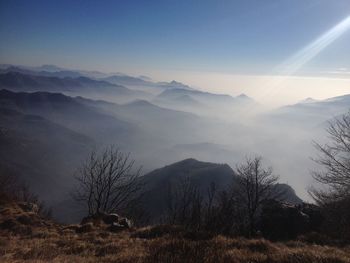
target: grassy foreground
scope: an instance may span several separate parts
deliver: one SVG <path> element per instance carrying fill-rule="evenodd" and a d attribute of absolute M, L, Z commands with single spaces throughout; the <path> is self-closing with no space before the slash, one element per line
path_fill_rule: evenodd
<path fill-rule="evenodd" d="M 179 227 L 158 226 L 127 230 L 117 233 L 113 233 L 100 228 L 92 227 L 77 232 L 77 226 L 73 225 L 68 226 L 56 224 L 43 219 L 33 212 L 25 212 L 15 204 L 9 206 L 1 206 L 0 211 L 0 262 L 20 262 L 24 261 L 33 262 L 155 262 L 282 262 L 290 263 L 299 262 L 350 262 L 350 246 L 337 247 L 316 245 L 299 241 L 279 242 L 272 242 L 262 239 L 229 238 L 221 236 L 210 236 L 206 234 L 196 234 L 183 231 Z"/>

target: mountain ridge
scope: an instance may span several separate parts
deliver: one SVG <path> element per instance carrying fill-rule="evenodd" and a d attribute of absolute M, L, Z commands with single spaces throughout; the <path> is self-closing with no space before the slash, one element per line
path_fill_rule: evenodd
<path fill-rule="evenodd" d="M 193 158 L 188 158 L 183 160 L 176 162 L 154 170 L 144 175 L 141 179 L 146 191 L 144 195 L 144 209 L 152 216 L 151 221 L 161 218 L 166 209 L 166 203 L 169 193 L 169 189 L 176 187 L 177 184 L 184 180 L 188 180 L 205 196 L 206 191 L 210 188 L 211 184 L 215 183 L 216 191 L 219 192 L 225 190 L 229 190 L 230 186 L 235 184 L 238 180 L 231 167 L 227 164 L 214 163 L 210 162 L 203 162 Z M 281 184 L 277 184 L 275 187 L 277 192 L 282 189 L 286 190 L 283 198 L 288 201 L 294 204 L 303 202 L 296 194 L 294 190 L 289 185 Z"/>

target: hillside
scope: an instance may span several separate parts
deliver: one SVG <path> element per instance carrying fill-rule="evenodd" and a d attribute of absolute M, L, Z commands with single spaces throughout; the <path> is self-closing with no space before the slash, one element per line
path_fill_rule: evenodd
<path fill-rule="evenodd" d="M 39 92 L 30 93 L 22 92 L 13 92 L 6 90 L 0 90 L 0 101 L 3 107 L 22 112 L 26 114 L 38 115 L 75 131 L 86 135 L 98 141 L 108 141 L 112 139 L 116 140 L 127 135 L 130 136 L 135 128 L 132 124 L 107 114 L 103 114 L 94 107 L 85 105 L 73 98 L 59 93 Z"/>
<path fill-rule="evenodd" d="M 232 103 L 234 102 L 234 98 L 228 95 L 215 94 L 196 90 L 192 90 L 180 88 L 174 88 L 172 89 L 168 89 L 164 91 L 159 95 L 158 96 L 159 99 L 169 99 L 167 100 L 175 99 L 182 96 L 186 95 L 198 100 L 204 103 L 212 104 L 227 103 Z"/>
<path fill-rule="evenodd" d="M 87 105 L 92 106 L 104 113 L 113 116 L 118 119 L 131 123 L 138 127 L 142 132 L 138 138 L 143 138 L 138 141 L 139 145 L 136 151 L 142 150 L 147 146 L 147 152 L 151 150 L 158 152 L 163 148 L 179 142 L 188 143 L 199 140 L 207 135 L 202 132 L 209 129 L 213 122 L 205 118 L 202 118 L 192 113 L 161 107 L 145 100 L 135 100 L 129 103 L 123 104 L 108 103 L 101 101 L 85 100 L 79 97 L 80 103 Z M 214 124 L 219 128 L 219 124 Z M 139 144 L 146 145 L 143 147 Z"/>
<path fill-rule="evenodd" d="M 0 139 L 2 147 L 0 147 L 0 164 L 14 170 L 29 184 L 31 190 L 37 194 L 43 199 L 51 204 L 67 199 L 67 193 L 71 190 L 74 180 L 73 175 L 91 150 L 99 145 L 106 143 L 115 142 L 120 147 L 131 144 L 129 142 L 138 131 L 135 125 L 101 112 L 92 106 L 84 105 L 75 99 L 62 94 L 42 92 L 28 93 L 21 92 L 17 93 L 5 90 L 0 90 Z"/>
<path fill-rule="evenodd" d="M 102 79 L 111 83 L 128 86 L 143 86 L 141 87 L 155 86 L 155 84 L 149 81 L 139 78 L 126 75 L 118 74 L 120 75 L 113 75 Z"/>
<path fill-rule="evenodd" d="M 63 77 L 53 76 L 50 74 L 36 75 L 40 73 L 33 74 L 22 69 L 20 72 L 16 71 L 11 71 L 0 74 L 0 89 L 7 89 L 15 91 L 19 91 L 32 92 L 37 91 L 52 92 L 56 92 L 70 94 L 90 96 L 91 97 L 104 98 L 107 96 L 112 96 L 120 99 L 123 98 L 135 98 L 146 94 L 131 90 L 123 86 L 117 84 L 113 84 L 102 80 L 96 80 L 83 76 L 78 76 L 62 73 Z"/>
<path fill-rule="evenodd" d="M 213 117 L 227 121 L 228 120 L 232 120 L 233 117 L 240 119 L 242 113 L 249 114 L 255 113 L 261 109 L 261 106 L 251 98 L 243 94 L 235 97 L 229 95 L 206 92 L 198 90 L 182 88 L 183 87 L 175 87 L 170 89 L 166 89 L 153 99 L 153 102 L 160 106 L 174 108 L 172 109 L 183 110 L 195 113 L 199 115 Z"/>
<path fill-rule="evenodd" d="M 90 150 L 93 146 L 93 139 L 39 116 L 35 115 L 24 114 L 17 111 L 4 108 L 0 108 L 0 167 L 6 167 L 12 170 L 18 174 L 24 182 L 28 184 L 31 190 L 49 203 L 66 195 L 67 190 L 73 182 L 72 173 Z"/>
<path fill-rule="evenodd" d="M 292 105 L 284 106 L 270 112 L 269 114 L 265 115 L 265 120 L 273 121 L 273 122 L 282 124 L 286 126 L 289 125 L 295 125 L 299 127 L 308 127 L 314 128 L 325 122 L 325 121 L 337 116 L 341 115 L 349 111 L 350 99 L 350 95 L 345 95 L 322 100 L 314 100 L 309 98 L 298 103 Z"/>
<path fill-rule="evenodd" d="M 49 77 L 53 77 L 66 78 L 66 77 L 75 78 L 85 76 L 80 73 L 76 71 L 72 71 L 64 69 L 54 67 L 48 67 L 44 65 L 42 67 L 30 70 L 31 69 L 24 68 L 20 66 L 10 66 L 3 69 L 0 69 L 0 73 L 6 73 L 15 72 L 28 75 L 41 76 Z"/>
<path fill-rule="evenodd" d="M 346 246 L 338 248 L 331 245 L 326 246 L 306 243 L 301 241 L 278 242 L 274 243 L 263 239 L 232 238 L 201 233 L 189 232 L 175 226 L 159 226 L 140 228 L 114 232 L 108 231 L 100 227 L 94 227 L 86 225 L 61 225 L 41 217 L 25 203 L 2 203 L 0 210 L 0 261 L 5 263 L 26 261 L 37 262 L 123 262 L 170 262 L 174 263 L 181 262 L 254 262 L 258 263 L 269 262 L 275 263 L 280 262 L 290 263 L 305 262 L 322 262 L 327 263 L 336 262 L 343 263 L 350 262 L 350 247 Z"/>
<path fill-rule="evenodd" d="M 189 179 L 198 190 L 205 196 L 212 183 L 214 183 L 217 191 L 218 192 L 229 189 L 237 180 L 231 167 L 226 164 L 219 164 L 207 162 L 203 162 L 190 158 L 166 166 L 155 170 L 143 176 L 142 181 L 146 190 L 143 198 L 144 208 L 150 216 L 151 222 L 157 222 L 162 216 L 166 210 L 169 197 L 169 189 L 176 187 L 180 181 Z M 302 201 L 295 193 L 293 189 L 289 186 L 284 184 L 278 184 L 276 187 L 276 192 L 283 190 L 285 194 L 282 199 L 293 204 L 300 204 Z"/>

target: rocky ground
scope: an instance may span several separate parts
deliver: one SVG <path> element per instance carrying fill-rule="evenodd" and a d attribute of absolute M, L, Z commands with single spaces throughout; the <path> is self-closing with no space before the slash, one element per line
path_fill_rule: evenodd
<path fill-rule="evenodd" d="M 220 236 L 213 236 L 206 233 L 195 233 L 187 232 L 178 227 L 170 226 L 157 226 L 141 228 L 133 228 L 128 220 L 115 215 L 104 215 L 97 218 L 87 218 L 83 220 L 83 224 L 73 225 L 62 225 L 44 219 L 37 214 L 36 207 L 23 203 L 9 203 L 0 207 L 0 262 L 20 262 L 24 261 L 35 262 L 164 262 L 291 262 L 321 262 L 325 263 L 350 262 L 350 246 L 345 245 L 336 247 L 331 245 L 319 244 L 299 240 L 286 242 L 272 242 L 262 239 L 231 238 Z"/>

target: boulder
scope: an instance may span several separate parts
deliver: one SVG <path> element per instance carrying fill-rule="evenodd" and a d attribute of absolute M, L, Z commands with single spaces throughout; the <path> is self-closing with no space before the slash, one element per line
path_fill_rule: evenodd
<path fill-rule="evenodd" d="M 110 225 L 114 223 L 119 221 L 120 217 L 118 214 L 112 213 L 111 214 L 107 214 L 102 217 L 104 218 L 102 218 L 104 223 Z"/>
<path fill-rule="evenodd" d="M 129 219 L 125 218 L 121 218 L 118 223 L 124 227 L 125 228 L 130 229 L 132 227 L 132 223 Z"/>
<path fill-rule="evenodd" d="M 118 232 L 125 229 L 130 229 L 132 226 L 132 222 L 128 219 L 124 217 L 120 217 L 118 214 L 114 213 L 107 214 L 105 213 L 100 213 L 93 215 L 83 218 L 81 222 L 81 226 L 77 230 L 78 233 L 86 232 L 90 229 L 90 225 L 93 227 L 102 227 L 103 229 L 107 229 L 110 231 L 114 232 Z"/>

